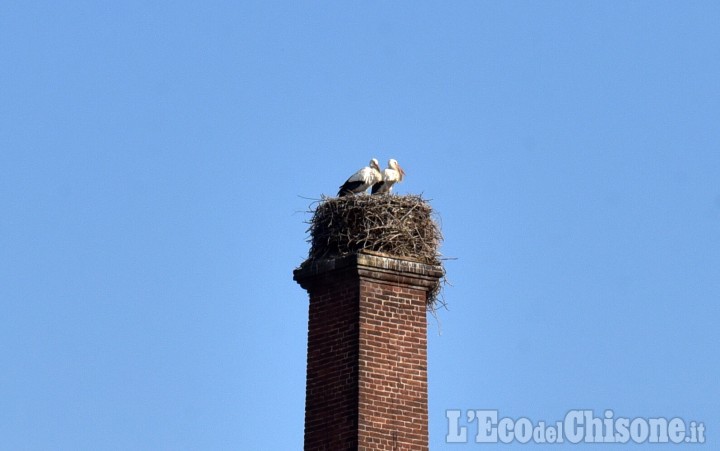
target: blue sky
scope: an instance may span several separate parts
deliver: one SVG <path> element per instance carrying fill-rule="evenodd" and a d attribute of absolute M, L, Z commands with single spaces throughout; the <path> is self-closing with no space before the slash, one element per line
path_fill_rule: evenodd
<path fill-rule="evenodd" d="M 720 392 L 720 126 L 720 5 L 712 1 L 304 2 L 55 2 L 0 3 L 0 246 L 0 448 L 11 450 L 289 450 L 302 448 L 308 295 L 292 281 L 292 271 L 307 255 L 305 212 L 312 199 L 336 193 L 338 185 L 371 158 L 397 158 L 408 174 L 396 192 L 424 194 L 441 217 L 449 281 L 444 296 L 450 307 L 429 320 L 430 449 L 478 449 L 478 444 L 447 445 L 446 409 L 497 409 L 501 416 L 556 422 L 572 409 L 614 410 L 616 417 L 677 417 L 706 423 L 708 443 L 693 448 L 716 448 Z"/>

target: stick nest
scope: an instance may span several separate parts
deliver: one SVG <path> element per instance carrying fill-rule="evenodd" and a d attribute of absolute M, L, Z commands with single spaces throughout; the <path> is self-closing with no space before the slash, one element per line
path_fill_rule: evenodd
<path fill-rule="evenodd" d="M 309 241 L 311 245 L 307 262 L 319 259 L 333 258 L 368 250 L 407 258 L 427 264 L 441 266 L 439 247 L 443 239 L 439 226 L 433 218 L 434 214 L 429 204 L 420 195 L 358 195 L 324 198 L 318 202 L 309 221 Z M 440 281 L 438 286 L 428 294 L 428 307 L 434 311 L 437 302 L 445 304 L 437 299 L 440 293 Z"/>

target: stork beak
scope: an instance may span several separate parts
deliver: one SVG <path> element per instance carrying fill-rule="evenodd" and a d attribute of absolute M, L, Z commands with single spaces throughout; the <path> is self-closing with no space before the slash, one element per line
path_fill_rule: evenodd
<path fill-rule="evenodd" d="M 400 171 L 401 177 L 404 177 L 405 173 L 401 166 L 398 164 L 397 166 L 399 173 Z"/>

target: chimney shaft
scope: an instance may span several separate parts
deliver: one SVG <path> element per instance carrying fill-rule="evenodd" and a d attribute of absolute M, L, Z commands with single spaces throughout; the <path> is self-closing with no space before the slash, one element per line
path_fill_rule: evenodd
<path fill-rule="evenodd" d="M 428 291 L 434 288 L 443 274 L 443 268 L 380 254 L 361 251 L 352 255 L 310 262 L 294 272 L 294 279 L 310 293 L 305 428 L 305 450 L 428 450 L 427 363 L 426 312 Z"/>

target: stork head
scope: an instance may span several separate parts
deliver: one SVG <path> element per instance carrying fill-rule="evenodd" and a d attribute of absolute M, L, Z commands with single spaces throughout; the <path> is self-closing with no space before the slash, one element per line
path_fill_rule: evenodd
<path fill-rule="evenodd" d="M 388 162 L 388 166 L 393 169 L 397 171 L 399 174 L 399 181 L 402 181 L 404 177 L 405 173 L 404 171 L 395 159 L 390 159 Z"/>
<path fill-rule="evenodd" d="M 379 171 L 381 170 L 379 162 L 376 158 L 372 158 L 370 161 L 369 166 L 373 169 L 375 169 Z"/>

